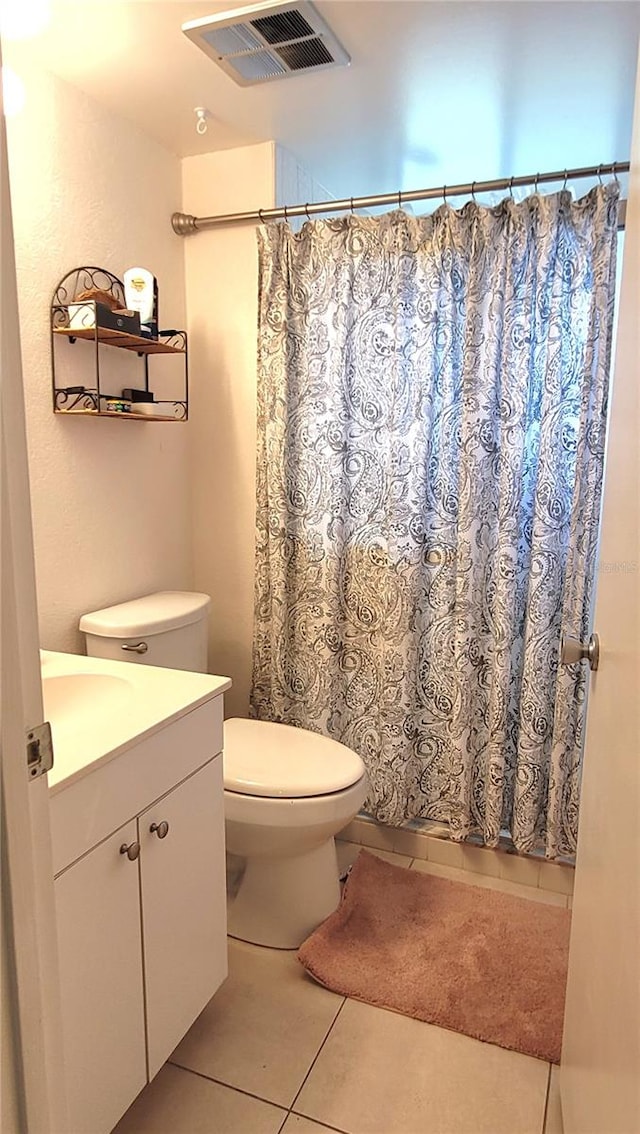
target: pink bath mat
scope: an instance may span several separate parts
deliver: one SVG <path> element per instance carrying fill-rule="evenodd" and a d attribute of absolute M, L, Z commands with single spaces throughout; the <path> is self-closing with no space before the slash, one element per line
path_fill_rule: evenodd
<path fill-rule="evenodd" d="M 297 957 L 314 978 L 333 991 L 535 1057 L 557 1063 L 560 1059 L 570 926 L 569 910 L 395 866 L 363 850 L 356 860 L 346 884 L 341 905 L 301 946 Z"/>

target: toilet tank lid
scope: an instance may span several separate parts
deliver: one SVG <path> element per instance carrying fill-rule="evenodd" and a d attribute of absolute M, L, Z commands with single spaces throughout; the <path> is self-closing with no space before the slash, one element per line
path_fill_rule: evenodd
<path fill-rule="evenodd" d="M 83 615 L 79 623 L 79 628 L 82 632 L 104 637 L 115 638 L 158 634 L 197 622 L 205 617 L 210 604 L 210 596 L 201 593 L 174 591 L 159 592 Z"/>

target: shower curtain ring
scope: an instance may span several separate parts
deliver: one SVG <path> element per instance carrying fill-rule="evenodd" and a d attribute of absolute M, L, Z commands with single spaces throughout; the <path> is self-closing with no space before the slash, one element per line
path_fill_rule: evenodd
<path fill-rule="evenodd" d="M 263 210 L 260 208 L 258 212 L 259 219 L 261 224 L 265 223 L 263 216 Z"/>
<path fill-rule="evenodd" d="M 352 196 L 350 199 L 350 212 L 351 216 L 354 216 L 354 199 Z"/>
<path fill-rule="evenodd" d="M 600 185 L 601 186 L 603 185 L 602 176 L 602 164 L 600 164 L 597 169 L 597 174 Z"/>
<path fill-rule="evenodd" d="M 514 181 L 514 177 L 513 175 L 510 179 L 509 186 L 509 194 L 512 201 L 514 200 L 513 187 Z"/>
<path fill-rule="evenodd" d="M 535 174 L 534 185 L 534 192 L 535 194 L 539 194 L 539 182 L 540 174 L 539 172 Z"/>
<path fill-rule="evenodd" d="M 307 202 L 305 205 L 305 212 L 307 219 L 307 220 L 311 221 L 311 218 L 309 212 L 309 205 Z"/>
<path fill-rule="evenodd" d="M 284 218 L 286 223 L 288 223 L 288 209 L 287 205 L 283 205 L 284 213 Z"/>
<path fill-rule="evenodd" d="M 618 163 L 614 161 L 612 165 L 612 172 L 615 184 L 619 184 L 619 179 L 617 173 L 617 165 Z"/>
<path fill-rule="evenodd" d="M 566 168 L 565 167 L 563 184 L 562 188 L 564 192 L 567 188 L 568 176 L 568 172 Z"/>
<path fill-rule="evenodd" d="M 477 204 L 475 192 L 475 187 L 476 183 L 475 179 L 471 187 L 471 194 L 473 202 Z"/>
<path fill-rule="evenodd" d="M 446 206 L 447 200 L 447 196 L 446 198 L 447 192 L 447 188 L 446 183 L 443 187 L 443 202 Z"/>
<path fill-rule="evenodd" d="M 398 209 L 401 210 L 402 208 L 402 194 L 400 190 L 398 190 Z"/>

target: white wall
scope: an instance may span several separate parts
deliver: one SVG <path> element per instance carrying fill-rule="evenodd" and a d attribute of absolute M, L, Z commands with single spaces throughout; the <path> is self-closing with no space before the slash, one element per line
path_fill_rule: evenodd
<path fill-rule="evenodd" d="M 138 130 L 73 87 L 28 63 L 14 50 L 8 61 L 26 82 L 26 106 L 9 124 L 9 149 L 17 259 L 41 639 L 44 648 L 76 650 L 84 648 L 76 627 L 81 613 L 156 589 L 195 588 L 211 594 L 210 670 L 231 675 L 235 687 L 227 699 L 227 714 L 247 714 L 251 674 L 254 569 L 257 304 L 257 246 L 255 225 L 204 232 L 183 240 L 170 231 L 169 216 L 177 208 L 199 215 L 274 206 L 276 198 L 313 200 L 325 193 L 289 153 L 271 142 L 178 160 Z M 191 419 L 187 426 L 66 417 L 51 413 L 48 303 L 56 283 L 70 268 L 86 263 L 104 266 L 119 276 L 133 263 L 150 267 L 159 279 L 161 324 L 188 328 L 190 336 Z M 58 364 L 69 369 L 69 382 L 86 382 L 92 362 L 90 344 L 56 343 Z M 121 384 L 135 384 L 139 359 L 125 355 L 130 377 Z M 115 352 L 103 347 L 103 362 L 113 361 Z"/>
<path fill-rule="evenodd" d="M 204 231 L 185 239 L 185 276 L 193 377 L 192 388 L 193 417 L 191 463 L 195 587 L 212 596 L 209 654 L 209 669 L 233 677 L 233 690 L 225 697 L 226 715 L 247 715 L 252 666 L 255 528 L 256 369 L 258 306 L 258 265 L 256 224 Z M 328 198 L 328 193 L 290 151 L 271 142 L 183 159 L 183 211 L 202 216 L 267 208 L 286 203 L 305 203 Z"/>
<path fill-rule="evenodd" d="M 192 396 L 191 465 L 194 538 L 195 587 L 212 596 L 209 669 L 232 677 L 234 686 L 225 699 L 226 715 L 246 715 L 251 675 L 254 570 L 257 306 L 257 249 L 255 225 L 204 231 L 185 239 L 186 290 L 192 366 Z M 183 161 L 183 209 L 196 216 L 269 207 L 274 203 L 274 144 L 263 144 L 187 158 Z"/>
<path fill-rule="evenodd" d="M 310 170 L 298 160 L 296 156 L 283 146 L 276 144 L 275 151 L 275 205 L 306 204 L 333 199 L 333 195 L 319 182 L 314 177 Z M 292 229 L 298 231 L 305 222 L 305 217 L 290 221 Z"/>
<path fill-rule="evenodd" d="M 141 264 L 150 268 L 159 279 L 161 322 L 169 326 L 185 326 L 183 243 L 170 229 L 170 213 L 181 206 L 180 159 L 76 89 L 29 64 L 8 44 L 7 62 L 25 80 L 25 108 L 9 122 L 9 155 L 14 217 L 40 623 L 41 644 L 47 648 L 77 651 L 83 645 L 75 627 L 81 613 L 157 589 L 179 589 L 192 587 L 187 449 L 190 426 L 53 416 L 50 389 L 49 305 L 55 284 L 68 270 L 83 264 L 103 265 L 121 278 L 125 267 Z M 80 351 L 90 364 L 90 345 L 62 343 L 59 355 L 83 370 Z M 138 356 L 126 354 L 130 385 L 140 376 Z"/>

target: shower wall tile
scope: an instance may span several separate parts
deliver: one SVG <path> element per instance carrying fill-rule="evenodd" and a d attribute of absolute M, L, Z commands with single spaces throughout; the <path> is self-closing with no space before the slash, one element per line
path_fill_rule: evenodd
<path fill-rule="evenodd" d="M 355 843 L 361 842 L 361 832 L 362 824 L 356 819 L 351 822 L 339 832 L 336 838 L 346 842 Z"/>
<path fill-rule="evenodd" d="M 384 826 L 374 822 L 366 822 L 355 820 L 356 823 L 361 822 L 358 841 L 364 846 L 389 851 L 395 851 L 394 840 L 396 836 L 396 829 Z"/>
<path fill-rule="evenodd" d="M 409 829 L 397 829 L 394 838 L 394 852 L 425 860 L 428 856 L 428 847 L 431 840 L 426 836 L 420 832 Z"/>
<path fill-rule="evenodd" d="M 449 840 L 429 839 L 428 856 L 429 860 L 440 864 L 462 869 L 463 867 L 462 852 L 462 846 Z"/>
<path fill-rule="evenodd" d="M 541 863 L 533 858 L 514 854 L 502 854 L 500 864 L 500 878 L 512 882 L 533 887 L 538 886 Z"/>
<path fill-rule="evenodd" d="M 523 884 L 499 878 L 487 878 L 487 882 L 492 888 L 537 902 L 566 908 L 567 902 L 567 896 L 542 889 L 533 885 Z"/>
<path fill-rule="evenodd" d="M 371 848 L 371 853 L 384 860 L 394 865 L 407 869 L 409 868 L 413 860 L 410 856 L 401 855 L 393 852 L 389 852 L 375 848 Z M 359 848 L 362 849 L 367 850 L 367 848 Z"/>
<path fill-rule="evenodd" d="M 575 870 L 570 866 L 549 862 L 541 862 L 539 880 L 538 885 L 542 888 L 552 891 L 571 895 L 573 892 Z"/>
<path fill-rule="evenodd" d="M 352 866 L 361 851 L 368 850 L 377 857 L 399 867 L 408 868 L 413 858 L 375 848 L 365 848 L 361 844 L 351 843 L 336 838 L 336 848 L 339 872 L 341 876 Z"/>
<path fill-rule="evenodd" d="M 455 881 L 486 888 L 492 888 L 492 879 L 488 875 L 472 874 L 464 870 L 434 862 L 414 858 L 410 869 Z"/>
<path fill-rule="evenodd" d="M 378 824 L 371 818 L 365 818 L 358 814 L 355 819 L 339 832 L 337 837 L 344 840 L 370 846 L 378 846 L 379 844 L 374 841 L 377 837 L 377 830 L 388 830 Z M 385 846 L 380 849 L 391 849 Z"/>
<path fill-rule="evenodd" d="M 477 847 L 461 844 L 462 867 L 467 870 L 496 877 L 500 876 L 500 868 L 503 852 L 487 848 Z"/>
<path fill-rule="evenodd" d="M 339 839 L 362 846 L 466 871 L 471 875 L 500 879 L 507 883 L 539 889 L 551 895 L 549 900 L 554 904 L 556 895 L 571 895 L 573 891 L 574 868 L 566 864 L 546 862 L 540 857 L 517 854 L 500 847 L 494 849 L 483 847 L 478 840 L 464 843 L 456 843 L 449 839 L 447 828 L 441 824 L 413 821 L 401 828 L 392 828 L 376 822 L 371 816 L 358 815 L 339 835 Z M 480 880 L 473 883 L 481 886 Z"/>
<path fill-rule="evenodd" d="M 568 896 L 548 891 L 532 886 L 520 884 L 489 875 L 464 870 L 430 861 L 414 859 L 410 869 L 443 877 L 470 885 L 484 888 L 497 890 L 530 900 L 566 908 Z"/>
<path fill-rule="evenodd" d="M 362 846 L 353 842 L 345 841 L 340 838 L 336 838 L 335 843 L 339 874 L 341 879 L 352 866 L 362 849 Z"/>

